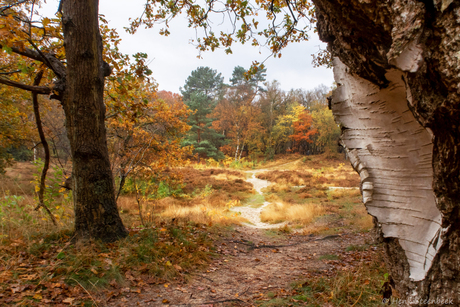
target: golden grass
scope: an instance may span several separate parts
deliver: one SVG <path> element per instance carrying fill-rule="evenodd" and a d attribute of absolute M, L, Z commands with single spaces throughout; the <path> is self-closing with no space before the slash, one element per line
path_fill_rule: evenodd
<path fill-rule="evenodd" d="M 160 221 L 176 219 L 183 222 L 192 222 L 200 224 L 217 224 L 226 225 L 239 224 L 246 220 L 235 213 L 230 211 L 230 207 L 240 205 L 239 200 L 229 200 L 228 196 L 225 192 L 213 191 L 211 194 L 204 197 L 196 197 L 192 199 L 178 199 L 169 197 L 154 201 L 142 202 L 141 207 L 142 218 L 146 224 L 155 224 Z M 133 223 L 140 223 L 139 209 L 139 205 L 134 197 L 120 197 L 118 204 L 124 220 L 129 220 Z"/>
<path fill-rule="evenodd" d="M 16 162 L 12 168 L 6 168 L 6 172 L 4 175 L 0 175 L 0 194 L 5 195 L 7 194 L 12 195 L 33 195 L 34 193 L 33 175 L 35 171 L 36 167 L 32 163 L 28 162 Z"/>
<path fill-rule="evenodd" d="M 0 243 L 3 239 L 14 240 L 19 238 L 26 243 L 37 231 L 44 232 L 53 232 L 68 228 L 73 225 L 74 214 L 73 207 L 62 199 L 58 199 L 49 207 L 57 222 L 57 226 L 53 225 L 48 215 L 43 209 L 35 210 L 37 203 L 32 196 L 26 195 L 9 195 L 0 193 Z"/>
<path fill-rule="evenodd" d="M 353 227 L 354 228 L 361 231 L 367 231 L 371 230 L 374 226 L 373 217 L 367 213 L 367 211 L 364 205 L 360 205 L 356 204 L 358 205 L 353 206 L 353 208 L 350 212 L 350 217 L 346 218 L 345 221 L 346 224 Z"/>
<path fill-rule="evenodd" d="M 353 197 L 360 196 L 360 190 L 358 189 L 331 189 L 329 193 L 329 194 L 332 198 L 333 199 L 351 198 Z"/>
<path fill-rule="evenodd" d="M 322 205 L 312 204 L 289 204 L 281 202 L 277 202 L 269 205 L 262 211 L 260 217 L 262 222 L 271 223 L 277 223 L 285 221 L 300 223 L 305 225 L 312 222 L 315 218 L 325 213 L 324 207 Z"/>

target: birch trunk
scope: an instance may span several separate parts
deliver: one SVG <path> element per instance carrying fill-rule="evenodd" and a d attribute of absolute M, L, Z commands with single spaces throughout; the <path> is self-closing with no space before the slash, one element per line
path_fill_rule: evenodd
<path fill-rule="evenodd" d="M 342 126 L 342 140 L 352 165 L 360 175 L 363 200 L 370 214 L 376 218 L 381 239 L 384 245 L 387 267 L 395 283 L 401 306 L 423 306 L 460 305 L 460 151 L 460 58 L 458 54 L 460 31 L 460 2 L 453 1 L 378 0 L 374 1 L 342 0 L 314 0 L 318 21 L 318 31 L 322 40 L 327 42 L 334 59 L 334 76 L 338 86 L 333 95 L 332 108 L 335 118 Z"/>

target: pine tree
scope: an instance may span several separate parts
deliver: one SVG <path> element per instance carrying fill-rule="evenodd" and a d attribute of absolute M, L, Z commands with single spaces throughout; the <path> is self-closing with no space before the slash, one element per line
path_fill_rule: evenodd
<path fill-rule="evenodd" d="M 187 79 L 183 89 L 181 89 L 184 98 L 184 102 L 194 113 L 188 118 L 188 124 L 192 127 L 187 136 L 182 142 L 183 146 L 188 146 L 193 145 L 194 149 L 193 153 L 197 155 L 198 163 L 201 157 L 208 157 L 217 160 L 224 158 L 224 154 L 217 149 L 224 144 L 224 136 L 216 132 L 211 126 L 214 119 L 209 116 L 214 109 L 218 100 L 221 95 L 221 91 L 223 87 L 223 78 L 220 74 L 208 67 L 200 67 L 193 71 Z"/>

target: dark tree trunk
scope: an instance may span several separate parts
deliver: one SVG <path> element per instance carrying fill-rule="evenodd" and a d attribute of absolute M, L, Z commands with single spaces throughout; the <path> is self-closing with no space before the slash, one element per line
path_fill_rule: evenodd
<path fill-rule="evenodd" d="M 73 163 L 73 169 L 72 173 L 73 183 L 72 189 L 74 197 L 75 215 L 75 230 L 78 238 L 94 238 L 106 241 L 112 241 L 128 235 L 119 215 L 115 198 L 115 191 L 107 147 L 105 121 L 105 107 L 103 101 L 104 77 L 104 64 L 102 60 L 102 44 L 98 22 L 98 0 L 62 0 L 62 20 L 67 62 L 66 87 L 62 103 L 65 111 L 67 132 L 70 143 Z"/>
<path fill-rule="evenodd" d="M 460 47 L 460 1 L 379 0 L 373 1 L 351 0 L 312 0 L 316 4 L 320 38 L 327 43 L 334 59 L 334 74 L 338 87 L 333 96 L 332 111 L 342 126 L 342 142 L 353 165 L 360 174 L 362 182 L 363 199 L 369 212 L 376 218 L 386 253 L 387 267 L 395 283 L 401 306 L 460 306 L 460 123 L 460 63 L 458 51 Z"/>

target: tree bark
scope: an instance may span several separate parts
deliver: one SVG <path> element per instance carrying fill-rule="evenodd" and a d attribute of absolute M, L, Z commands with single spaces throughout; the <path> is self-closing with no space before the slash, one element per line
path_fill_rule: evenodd
<path fill-rule="evenodd" d="M 105 121 L 105 107 L 103 101 L 104 75 L 104 64 L 102 58 L 102 44 L 98 22 L 98 0 L 62 0 L 62 21 L 67 62 L 66 86 L 62 103 L 65 111 L 67 132 L 70 143 L 73 163 L 72 178 L 72 187 L 75 210 L 75 230 L 77 238 L 95 238 L 107 241 L 113 241 L 125 236 L 127 232 L 119 215 L 115 198 L 115 191 L 107 147 Z"/>
<path fill-rule="evenodd" d="M 395 283 L 401 306 L 435 306 L 460 306 L 460 156 L 459 152 L 460 136 L 460 68 L 458 55 L 460 31 L 460 3 L 456 1 L 379 0 L 375 1 L 346 0 L 315 0 L 320 38 L 327 43 L 334 58 L 334 74 L 338 87 L 333 96 L 332 110 L 342 129 L 342 141 L 352 164 L 361 176 L 363 199 L 369 213 L 376 218 L 381 239 L 384 243 L 387 267 Z"/>

